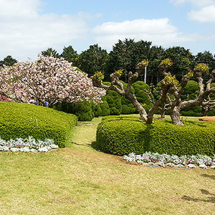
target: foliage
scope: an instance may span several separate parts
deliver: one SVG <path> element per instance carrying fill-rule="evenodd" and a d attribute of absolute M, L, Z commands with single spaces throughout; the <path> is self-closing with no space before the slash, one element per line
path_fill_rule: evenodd
<path fill-rule="evenodd" d="M 104 75 L 101 71 L 97 71 L 97 73 L 96 71 L 92 78 L 93 79 L 95 79 L 101 81 L 104 79 Z"/>
<path fill-rule="evenodd" d="M 83 71 L 91 75 L 92 75 L 98 71 L 100 71 L 103 73 L 105 73 L 106 69 L 106 64 L 108 60 L 109 56 L 106 50 L 105 50 L 98 46 L 98 44 L 94 44 L 96 45 L 90 45 L 89 49 L 86 50 L 82 52 L 79 56 L 79 62 L 78 67 Z"/>
<path fill-rule="evenodd" d="M 167 58 L 163 60 L 162 59 L 161 65 L 165 65 L 172 66 L 173 62 L 168 58 Z"/>
<path fill-rule="evenodd" d="M 206 73 L 209 69 L 209 68 L 206 64 L 202 63 L 200 63 L 196 65 L 195 68 L 195 69 L 204 73 Z"/>
<path fill-rule="evenodd" d="M 46 57 L 49 57 L 60 58 L 60 55 L 55 49 L 49 48 L 46 50 L 41 52 L 41 56 L 42 55 Z"/>
<path fill-rule="evenodd" d="M 215 67 L 215 59 L 213 54 L 208 51 L 206 51 L 202 52 L 197 53 L 197 56 L 196 54 L 194 61 L 197 65 L 199 63 L 203 63 L 207 65 L 208 65 L 210 71 L 214 69 Z"/>
<path fill-rule="evenodd" d="M 112 119 L 112 118 L 104 120 L 98 126 L 95 145 L 93 147 L 104 152 L 118 155 L 122 155 L 127 154 L 133 151 L 137 153 L 142 153 L 145 151 L 144 147 L 144 143 L 143 134 L 146 127 L 145 127 L 143 122 L 140 122 L 136 117 L 136 120 L 128 118 L 123 120 L 122 121 L 120 117 L 113 120 Z"/>
<path fill-rule="evenodd" d="M 106 102 L 106 97 L 102 97 L 102 101 L 104 102 L 99 104 L 102 111 L 100 116 L 106 116 L 110 115 L 110 110 L 107 100 Z"/>
<path fill-rule="evenodd" d="M 77 53 L 78 52 L 74 50 L 72 46 L 67 46 L 69 47 L 65 47 L 64 46 L 63 51 L 61 55 L 61 57 L 63 57 L 66 61 L 71 62 L 73 66 L 78 66 L 79 56 Z"/>
<path fill-rule="evenodd" d="M 146 94 L 145 90 L 149 91 L 149 85 L 142 81 L 138 81 L 134 83 L 133 82 L 132 87 L 134 88 L 136 99 L 137 97 L 138 102 L 142 104 L 148 113 L 149 110 L 153 105 L 150 100 Z"/>
<path fill-rule="evenodd" d="M 122 110 L 122 107 L 121 102 L 122 96 L 120 95 L 116 92 L 112 90 L 107 90 L 106 95 L 105 97 L 109 107 L 110 111 L 110 115 L 117 115 L 121 114 Z"/>
<path fill-rule="evenodd" d="M 27 138 L 31 136 L 37 140 L 44 140 L 47 138 L 53 139 L 55 143 L 60 147 L 65 147 L 65 142 L 71 130 L 77 123 L 77 117 L 73 115 L 68 114 L 51 109 L 35 105 L 21 103 L 7 102 L 0 102 L 0 137 L 5 140 L 20 138 Z"/>
<path fill-rule="evenodd" d="M 94 117 L 97 117 L 102 115 L 102 110 L 100 104 L 99 102 L 99 104 L 95 105 L 97 104 L 92 104 L 92 110 L 94 114 Z"/>
<path fill-rule="evenodd" d="M 92 107 L 92 103 L 85 101 L 84 102 L 74 103 L 67 103 L 65 102 L 59 103 L 54 106 L 54 109 L 65 112 L 65 113 L 69 113 L 73 114 L 77 116 L 79 121 L 91 121 L 93 119 L 94 115 Z"/>
<path fill-rule="evenodd" d="M 93 87 L 92 80 L 86 76 L 87 74 L 77 70 L 76 68 L 71 66 L 71 63 L 62 59 L 51 57 L 45 57 L 39 54 L 39 59 L 35 62 L 32 61 L 24 63 L 25 62 L 19 62 L 14 65 L 15 66 L 2 68 L 0 74 L 0 88 L 4 95 L 13 100 L 17 102 L 28 102 L 30 98 L 34 98 L 39 105 L 45 106 L 45 103 L 48 102 L 49 106 L 53 106 L 55 103 L 64 101 L 69 102 L 78 102 L 86 100 L 91 101 L 96 103 L 101 101 L 101 96 L 105 96 L 105 91 L 99 88 Z"/>
<path fill-rule="evenodd" d="M 202 108 L 198 106 L 190 108 L 186 108 L 182 110 L 181 111 L 181 115 L 184 116 L 202 116 Z"/>
<path fill-rule="evenodd" d="M 165 58 L 169 58 L 173 64 L 171 68 L 172 71 L 171 72 L 173 75 L 182 76 L 186 74 L 188 69 L 190 69 L 193 65 L 194 56 L 192 54 L 189 49 L 185 49 L 184 47 L 176 46 L 175 47 L 171 47 L 165 50 L 165 52 L 163 56 L 164 60 Z"/>
<path fill-rule="evenodd" d="M 147 59 L 148 54 L 149 56 L 151 42 L 149 42 L 141 40 L 137 42 L 136 42 L 132 39 L 126 39 L 123 41 L 120 40 L 113 46 L 113 50 L 109 53 L 108 70 L 108 74 L 110 74 L 114 72 L 115 71 L 123 69 L 126 75 L 129 71 L 130 71 L 134 72 L 137 64 L 143 59 Z"/>
<path fill-rule="evenodd" d="M 13 57 L 9 55 L 6 57 L 1 61 L 0 62 L 0 66 L 11 66 L 15 64 L 16 62 L 17 64 L 17 60 L 13 58 L 11 58 Z"/>
<path fill-rule="evenodd" d="M 186 155 L 194 155 L 198 154 L 209 155 L 209 156 L 215 154 L 214 147 L 215 146 L 214 139 L 215 132 L 214 127 L 214 122 L 186 122 L 184 126 L 180 126 L 174 125 L 168 120 L 156 120 L 155 124 L 148 125 L 141 122 L 136 118 L 125 118 L 121 117 L 106 119 L 98 125 L 96 144 L 96 148 L 102 151 L 109 153 L 121 155 L 128 154 L 132 152 L 140 154 L 147 151 L 156 152 L 161 154 L 165 153 L 179 155 L 177 156 Z"/>
<path fill-rule="evenodd" d="M 176 79 L 175 74 L 174 76 L 170 75 L 166 75 L 164 78 L 164 80 L 167 85 L 171 83 L 176 87 L 178 91 L 181 89 L 179 81 Z"/>

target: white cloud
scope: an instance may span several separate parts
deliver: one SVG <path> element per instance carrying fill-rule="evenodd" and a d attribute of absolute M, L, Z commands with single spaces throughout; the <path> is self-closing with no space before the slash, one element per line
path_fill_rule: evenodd
<path fill-rule="evenodd" d="M 41 4 L 40 0 L 0 0 L 0 6 L 1 4 L 0 11 L 0 17 L 6 18 L 7 17 L 23 17 L 36 16 L 39 9 L 39 7 Z"/>
<path fill-rule="evenodd" d="M 211 6 L 204 7 L 201 9 L 197 11 L 192 10 L 188 15 L 189 18 L 194 21 L 203 22 L 215 22 L 215 5 L 209 5 Z"/>
<path fill-rule="evenodd" d="M 1 7 L 0 8 L 0 48 L 0 59 L 2 59 L 8 55 L 12 55 L 12 57 L 22 60 L 27 60 L 27 57 L 36 58 L 38 53 L 45 50 L 49 47 L 57 49 L 60 45 L 63 49 L 62 44 L 66 44 L 77 39 L 84 38 L 89 30 L 87 25 L 84 20 L 89 19 L 88 15 L 81 13 L 73 16 L 69 15 L 41 14 L 39 12 L 39 8 L 42 3 L 38 0 L 0 0 Z"/>
<path fill-rule="evenodd" d="M 211 5 L 215 3 L 215 1 L 213 0 L 170 0 L 170 2 L 174 3 L 176 5 L 180 5 L 186 3 L 190 3 L 194 6 L 199 7 L 203 7 Z"/>
<path fill-rule="evenodd" d="M 97 34 L 96 41 L 100 45 L 105 48 L 109 48 L 120 39 L 123 40 L 126 38 L 129 38 L 137 40 L 142 40 L 151 41 L 154 43 L 152 44 L 163 45 L 177 43 L 190 41 L 194 40 L 178 32 L 177 28 L 169 23 L 169 19 L 164 18 L 162 19 L 151 19 L 153 20 L 145 19 L 139 19 L 131 21 L 117 22 L 107 22 L 97 26 L 93 29 L 93 33 Z"/>
<path fill-rule="evenodd" d="M 188 14 L 188 18 L 191 20 L 203 23 L 204 22 L 215 22 L 215 0 L 170 0 L 170 2 L 172 2 L 177 5 L 183 4 L 186 3 L 192 3 L 190 4 L 196 8 L 194 9 L 192 9 Z"/>

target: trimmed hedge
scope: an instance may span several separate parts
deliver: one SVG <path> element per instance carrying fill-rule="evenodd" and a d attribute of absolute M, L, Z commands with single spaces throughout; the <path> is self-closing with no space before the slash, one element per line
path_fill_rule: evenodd
<path fill-rule="evenodd" d="M 91 121 L 94 117 L 94 113 L 92 107 L 92 103 L 85 101 L 84 102 L 76 103 L 68 103 L 64 102 L 56 104 L 53 108 L 60 111 L 64 111 L 62 112 L 73 114 L 77 116 L 79 121 Z"/>
<path fill-rule="evenodd" d="M 139 103 L 142 104 L 146 111 L 147 113 L 153 105 L 148 97 L 145 92 L 145 90 L 149 91 L 150 88 L 149 85 L 142 81 L 138 81 L 134 83 L 133 82 L 132 87 L 133 87 L 135 91 L 135 95 Z M 136 113 L 138 113 L 137 110 Z"/>
<path fill-rule="evenodd" d="M 133 117 L 128 118 L 120 117 L 115 118 L 111 117 L 112 118 L 105 118 L 98 126 L 96 138 L 96 143 L 94 143 L 93 147 L 104 152 L 112 154 L 122 155 L 127 154 L 133 152 L 137 154 L 143 153 L 147 151 L 162 153 L 174 154 L 179 156 L 184 155 L 189 155 L 202 154 L 211 155 L 215 153 L 214 146 L 215 148 L 215 122 L 198 122 L 190 121 L 186 122 L 184 126 L 177 126 L 172 124 L 170 120 L 155 120 L 155 124 L 148 125 L 138 120 L 137 118 Z"/>
<path fill-rule="evenodd" d="M 105 97 L 107 102 L 109 106 L 111 116 L 112 115 L 120 115 L 122 112 L 122 107 L 121 102 L 122 96 L 116 92 L 112 90 L 107 90 L 106 96 Z"/>
<path fill-rule="evenodd" d="M 38 140 L 44 140 L 47 138 L 54 139 L 55 144 L 57 144 L 60 148 L 65 147 L 65 142 L 71 130 L 77 123 L 77 117 L 71 114 L 67 114 L 53 109 L 34 105 L 24 103 L 4 102 L 0 102 L 0 137 L 5 140 L 15 139 L 19 137 L 24 138 L 31 136 Z"/>
<path fill-rule="evenodd" d="M 143 138 L 145 127 L 144 123 L 137 119 L 131 118 L 118 117 L 120 118 L 108 118 L 104 120 L 98 125 L 96 137 L 96 141 L 92 146 L 97 149 L 107 153 L 119 155 L 122 155 L 127 154 L 131 152 L 142 153 L 145 151 L 144 148 L 144 142 Z M 123 119 L 125 120 L 120 120 Z"/>

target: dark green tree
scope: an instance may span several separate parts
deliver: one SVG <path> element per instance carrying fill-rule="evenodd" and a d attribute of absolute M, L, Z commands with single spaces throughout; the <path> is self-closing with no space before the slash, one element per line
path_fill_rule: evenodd
<path fill-rule="evenodd" d="M 159 71 L 158 67 L 160 63 L 163 59 L 164 58 L 165 50 L 163 47 L 159 46 L 152 46 L 150 49 L 149 55 L 148 58 L 149 63 L 147 69 L 147 77 L 148 75 L 147 83 L 154 83 L 155 85 L 163 78 L 159 72 Z"/>
<path fill-rule="evenodd" d="M 88 50 L 82 52 L 79 56 L 79 62 L 78 67 L 83 71 L 91 75 L 93 75 L 95 72 L 100 71 L 103 73 L 106 71 L 106 64 L 109 56 L 106 50 L 98 46 L 98 44 L 94 44 L 96 45 L 90 45 Z"/>
<path fill-rule="evenodd" d="M 110 53 L 109 55 L 108 68 L 108 74 L 110 74 L 117 70 L 123 69 L 124 70 L 124 74 L 126 74 L 130 71 L 134 72 L 137 64 L 144 59 L 148 59 L 150 50 L 151 42 L 149 42 L 141 40 L 137 42 L 134 41 L 134 39 L 126 39 L 123 41 L 119 40 L 113 47 L 113 49 Z"/>
<path fill-rule="evenodd" d="M 6 65 L 7 66 L 11 66 L 17 62 L 17 60 L 13 58 L 11 58 L 13 57 L 9 55 L 6 57 L 1 61 L 0 62 L 0 66 Z"/>
<path fill-rule="evenodd" d="M 55 49 L 49 48 L 46 50 L 41 52 L 42 55 L 45 56 L 51 56 L 51 55 L 56 58 L 60 58 L 60 55 Z"/>
<path fill-rule="evenodd" d="M 194 54 L 193 56 L 189 49 L 185 49 L 184 47 L 176 46 L 177 47 L 172 47 L 165 50 L 164 56 L 164 60 L 165 58 L 169 58 L 173 63 L 172 67 L 171 68 L 171 74 L 176 75 L 178 79 L 181 79 L 183 75 L 185 75 L 186 74 L 188 69 L 193 67 L 194 66 L 193 62 L 195 57 Z"/>
<path fill-rule="evenodd" d="M 73 66 L 78 66 L 79 54 L 78 56 L 77 51 L 74 50 L 72 46 L 67 46 L 69 47 L 64 47 L 63 51 L 61 55 L 61 57 L 62 57 L 69 62 L 72 62 L 73 64 Z"/>
<path fill-rule="evenodd" d="M 215 67 L 215 58 L 213 54 L 208 51 L 204 51 L 206 52 L 200 52 L 196 55 L 194 60 L 196 64 L 200 63 L 204 63 L 208 65 L 209 67 L 209 71 L 211 72 Z"/>

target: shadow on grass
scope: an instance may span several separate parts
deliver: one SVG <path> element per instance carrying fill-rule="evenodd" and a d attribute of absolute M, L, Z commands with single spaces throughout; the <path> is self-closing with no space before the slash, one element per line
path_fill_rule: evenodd
<path fill-rule="evenodd" d="M 200 202 L 215 203 L 215 194 L 211 193 L 208 191 L 204 189 L 200 189 L 200 190 L 202 193 L 203 194 L 208 196 L 207 199 L 193 198 L 189 196 L 186 196 L 186 195 L 181 198 L 184 200 L 189 201 Z"/>
<path fill-rule="evenodd" d="M 213 179 L 214 181 L 215 179 L 215 175 L 202 174 L 201 176 Z"/>
<path fill-rule="evenodd" d="M 202 193 L 203 194 L 208 196 L 207 199 L 194 198 L 187 196 L 183 196 L 182 199 L 188 201 L 200 202 L 204 202 L 215 203 L 215 194 L 211 193 L 207 190 L 203 189 L 200 189 L 200 190 Z M 201 176 L 209 178 L 215 180 L 215 175 L 202 174 Z"/>

